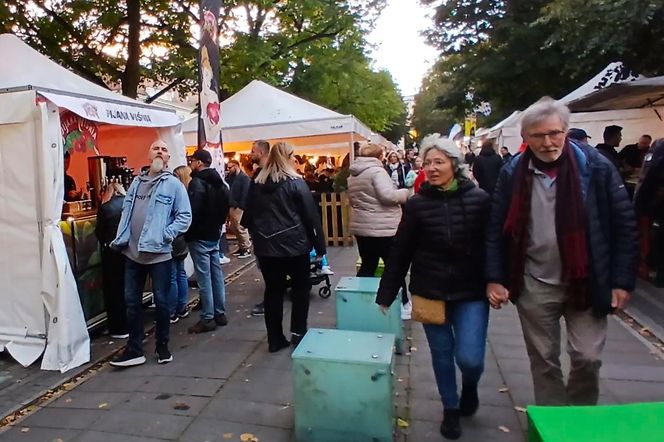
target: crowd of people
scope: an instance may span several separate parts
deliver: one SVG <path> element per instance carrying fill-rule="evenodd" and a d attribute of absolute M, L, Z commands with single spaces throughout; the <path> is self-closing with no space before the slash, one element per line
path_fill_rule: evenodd
<path fill-rule="evenodd" d="M 237 161 L 229 160 L 226 181 L 212 165 L 212 155 L 206 150 L 195 151 L 187 166 L 180 166 L 171 171 L 168 166 L 170 155 L 165 141 L 157 140 L 149 147 L 148 156 L 149 166 L 135 179 L 126 191 L 119 182 L 108 183 L 98 214 L 96 233 L 101 245 L 104 295 L 107 309 L 109 335 L 115 338 L 128 338 L 125 350 L 110 363 L 117 367 L 130 367 L 146 363 L 144 348 L 143 294 L 148 274 L 155 307 L 156 362 L 163 364 L 174 360 L 169 348 L 170 325 L 189 315 L 188 299 L 189 283 L 184 264 L 185 257 L 191 255 L 199 295 L 200 319 L 187 330 L 191 333 L 206 333 L 227 325 L 225 283 L 222 269 L 223 257 L 220 253 L 226 223 L 238 239 L 238 250 L 234 253 L 239 259 L 255 254 L 265 282 L 263 301 L 260 305 L 268 333 L 268 351 L 274 352 L 299 343 L 307 329 L 311 266 L 310 253 L 317 264 L 325 259 L 325 243 L 318 211 L 310 190 L 295 168 L 292 147 L 284 142 L 271 146 L 265 141 L 257 141 L 253 147 L 253 158 L 259 166 L 252 179 L 242 169 Z M 282 331 L 283 299 L 288 286 L 292 291 L 291 339 L 287 340 Z"/>
<path fill-rule="evenodd" d="M 455 439 L 461 436 L 460 417 L 476 414 L 480 403 L 478 387 L 482 377 L 490 308 L 499 309 L 509 301 L 516 305 L 530 362 L 537 405 L 596 404 L 599 396 L 599 370 L 607 333 L 607 316 L 625 307 L 635 286 L 639 253 L 637 215 L 659 222 L 664 214 L 664 138 L 652 144 L 648 135 L 614 155 L 620 140 L 619 126 L 608 126 L 602 144 L 592 148 L 583 129 L 569 128 L 570 110 L 546 97 L 524 111 L 521 123 L 524 148 L 515 156 L 487 141 L 472 159 L 451 140 L 436 134 L 424 138 L 419 149 L 386 152 L 382 146 L 370 143 L 356 148 L 354 162 L 346 156 L 335 176 L 328 176 L 334 189 L 347 190 L 352 209 L 351 231 L 355 236 L 361 261 L 357 277 L 375 276 L 380 259 L 386 264 L 375 301 L 384 313 L 401 294 L 402 316 L 422 321 L 432 356 L 433 369 L 444 409 L 440 432 L 445 438 Z M 327 251 L 319 211 L 290 144 L 258 141 L 252 145 L 253 177 L 249 177 L 236 160 L 229 161 L 225 180 L 213 167 L 210 152 L 196 150 L 189 164 L 170 171 L 168 146 L 159 139 L 148 149 L 149 168 L 136 178 L 126 192 L 120 184 L 109 185 L 98 215 L 97 234 L 102 247 L 109 330 L 112 335 L 129 338 L 125 351 L 110 363 L 124 368 L 144 363 L 142 293 L 149 274 L 156 307 L 156 351 L 158 364 L 174 360 L 168 346 L 170 324 L 189 314 L 184 256 L 192 256 L 200 295 L 200 319 L 188 332 L 204 334 L 228 323 L 219 241 L 226 223 L 238 239 L 238 258 L 255 255 L 265 283 L 263 302 L 253 307 L 265 316 L 269 353 L 298 344 L 307 330 L 311 265 L 322 261 Z M 565 383 L 560 363 L 561 317 L 565 325 L 571 367 Z M 293 293 L 289 339 L 282 330 L 283 301 L 288 286 Z M 625 186 L 626 175 L 642 171 L 633 202 Z M 456 366 L 461 370 L 461 389 L 457 386 Z"/>
<path fill-rule="evenodd" d="M 626 190 L 619 169 L 599 150 L 575 139 L 569 132 L 570 110 L 546 97 L 525 110 L 521 121 L 524 151 L 512 157 L 503 149 L 500 156 L 489 141 L 483 144 L 479 155 L 469 158 L 453 141 L 437 135 L 424 137 L 420 153 L 426 180 L 410 199 L 398 190 L 405 165 L 394 161 L 399 155 L 388 154 L 387 174 L 380 172 L 380 155 L 367 148 L 361 150 L 362 157 L 350 167 L 349 192 L 355 219 L 352 226 L 363 261 L 368 260 L 366 275 L 373 270 L 376 253 L 384 257 L 386 264 L 375 303 L 385 312 L 403 289 L 403 282 L 409 272 L 413 319 L 423 322 L 432 357 L 433 369 L 444 409 L 440 432 L 447 439 L 458 439 L 462 433 L 460 417 L 476 414 L 480 401 L 477 388 L 482 376 L 490 306 L 497 310 L 509 301 L 515 304 L 519 315 L 531 367 L 536 403 L 541 405 L 596 404 L 599 396 L 599 372 L 607 331 L 607 315 L 624 308 L 635 285 L 638 256 L 638 236 L 634 206 Z M 571 361 L 570 375 L 565 383 L 560 362 L 561 318 L 565 319 L 567 346 Z M 461 370 L 461 389 L 457 385 L 456 366 Z M 389 242 L 388 250 L 380 250 L 380 244 Z M 468 160 L 472 160 L 472 176 L 469 169 Z M 376 238 L 367 238 L 367 230 Z"/>

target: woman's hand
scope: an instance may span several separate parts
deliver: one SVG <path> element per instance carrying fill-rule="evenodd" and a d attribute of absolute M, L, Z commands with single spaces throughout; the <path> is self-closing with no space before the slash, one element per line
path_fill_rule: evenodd
<path fill-rule="evenodd" d="M 379 305 L 380 310 L 383 315 L 387 315 L 387 314 L 389 310 L 389 306 L 381 305 Z"/>
<path fill-rule="evenodd" d="M 505 302 L 506 304 L 509 300 L 509 292 L 502 284 L 494 283 L 488 283 L 486 289 L 486 295 L 491 305 L 495 309 L 500 309 Z"/>

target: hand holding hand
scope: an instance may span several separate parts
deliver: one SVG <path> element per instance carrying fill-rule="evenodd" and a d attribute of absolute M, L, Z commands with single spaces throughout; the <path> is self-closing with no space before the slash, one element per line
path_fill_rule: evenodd
<path fill-rule="evenodd" d="M 509 292 L 502 284 L 494 283 L 488 283 L 486 289 L 486 294 L 489 301 L 491 305 L 494 309 L 500 309 L 505 302 L 506 304 L 509 300 Z"/>
<path fill-rule="evenodd" d="M 389 306 L 381 305 L 379 305 L 380 310 L 383 315 L 387 315 L 387 313 L 389 310 Z"/>

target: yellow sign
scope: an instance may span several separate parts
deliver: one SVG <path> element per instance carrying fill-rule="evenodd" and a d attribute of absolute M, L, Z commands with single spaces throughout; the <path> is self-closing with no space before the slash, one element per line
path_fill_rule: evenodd
<path fill-rule="evenodd" d="M 477 122 L 476 116 L 477 115 L 473 114 L 472 115 L 466 116 L 464 123 L 464 135 L 467 137 L 471 137 L 475 135 L 476 124 Z"/>

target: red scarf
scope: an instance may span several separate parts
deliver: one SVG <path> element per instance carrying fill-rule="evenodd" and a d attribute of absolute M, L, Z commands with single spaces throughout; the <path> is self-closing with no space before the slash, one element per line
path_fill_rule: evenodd
<path fill-rule="evenodd" d="M 583 204 L 579 170 L 575 153 L 566 139 L 561 156 L 553 163 L 543 163 L 536 158 L 529 147 L 524 152 L 516 167 L 511 201 L 504 226 L 504 234 L 510 238 L 510 263 L 509 280 L 510 296 L 514 301 L 522 292 L 528 240 L 528 229 L 530 218 L 533 172 L 529 167 L 531 160 L 538 169 L 557 167 L 555 217 L 555 226 L 562 267 L 562 278 L 567 287 L 568 300 L 577 308 L 584 309 L 590 306 L 587 288 L 588 264 L 587 238 L 585 209 Z"/>

